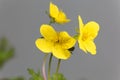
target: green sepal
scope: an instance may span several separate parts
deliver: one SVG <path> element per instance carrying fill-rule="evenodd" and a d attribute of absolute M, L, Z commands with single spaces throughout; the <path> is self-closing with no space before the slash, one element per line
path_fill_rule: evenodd
<path fill-rule="evenodd" d="M 78 40 L 79 34 L 76 34 L 72 37 L 77 40 Z"/>
<path fill-rule="evenodd" d="M 49 25 L 53 24 L 54 22 L 55 24 L 55 19 L 51 17 L 48 11 L 46 9 L 45 13 L 50 19 Z"/>

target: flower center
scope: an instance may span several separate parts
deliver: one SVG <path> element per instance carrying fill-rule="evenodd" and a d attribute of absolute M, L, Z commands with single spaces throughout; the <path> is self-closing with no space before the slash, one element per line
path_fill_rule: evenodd
<path fill-rule="evenodd" d="M 65 41 L 59 36 L 57 40 L 56 39 L 55 44 L 61 44 Z"/>
<path fill-rule="evenodd" d="M 59 38 L 55 43 L 59 43 L 60 42 Z"/>

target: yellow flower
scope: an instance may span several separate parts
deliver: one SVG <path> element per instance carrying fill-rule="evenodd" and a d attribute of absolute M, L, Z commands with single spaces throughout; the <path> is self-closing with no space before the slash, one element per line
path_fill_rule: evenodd
<path fill-rule="evenodd" d="M 66 14 L 61 10 L 59 10 L 57 6 L 51 2 L 50 3 L 50 10 L 49 8 L 50 13 L 50 17 L 52 17 L 55 21 L 56 22 L 60 24 L 66 23 L 70 21 L 70 19 L 67 19 Z"/>
<path fill-rule="evenodd" d="M 78 38 L 79 48 L 83 50 L 83 51 L 87 53 L 87 51 L 91 53 L 93 55 L 97 54 L 96 53 L 96 44 L 95 46 L 94 40 L 98 34 L 99 28 L 99 24 L 93 21 L 91 21 L 84 25 L 81 17 L 79 15 L 78 18 L 79 22 L 80 34 Z"/>
<path fill-rule="evenodd" d="M 40 28 L 40 32 L 43 37 L 44 38 L 40 38 L 35 41 L 35 43 L 38 49 L 40 49 L 42 52 L 47 53 L 52 53 L 53 55 L 54 56 L 59 59 L 68 59 L 71 55 L 70 51 L 68 49 L 72 48 L 75 44 L 76 40 L 75 42 L 75 39 L 70 36 L 66 31 L 56 32 L 52 26 L 45 24 L 43 24 Z"/>

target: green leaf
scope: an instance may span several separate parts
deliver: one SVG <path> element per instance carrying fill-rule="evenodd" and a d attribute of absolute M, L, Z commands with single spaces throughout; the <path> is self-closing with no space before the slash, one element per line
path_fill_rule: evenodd
<path fill-rule="evenodd" d="M 8 40 L 4 37 L 3 36 L 0 40 L 0 51 L 5 51 L 8 44 Z"/>
<path fill-rule="evenodd" d="M 66 79 L 63 74 L 59 73 L 54 73 L 56 74 L 53 74 L 51 78 L 48 80 L 66 80 Z"/>
<path fill-rule="evenodd" d="M 14 48 L 9 45 L 11 44 L 9 44 L 7 39 L 5 37 L 1 37 L 3 38 L 0 38 L 0 68 L 2 68 L 5 62 L 12 58 L 14 55 Z"/>
<path fill-rule="evenodd" d="M 40 72 L 36 73 L 33 69 L 27 69 L 29 73 L 31 76 L 29 80 L 45 80 L 43 78 L 40 74 Z"/>

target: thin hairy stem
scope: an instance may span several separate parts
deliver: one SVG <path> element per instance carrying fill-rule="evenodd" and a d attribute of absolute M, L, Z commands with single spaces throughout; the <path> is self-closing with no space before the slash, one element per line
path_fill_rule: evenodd
<path fill-rule="evenodd" d="M 62 59 L 58 59 L 58 65 L 57 63 L 56 73 L 60 72 L 59 71 L 61 60 Z"/>
<path fill-rule="evenodd" d="M 51 54 L 49 59 L 48 70 L 48 78 L 50 78 L 51 67 L 52 59 L 53 55 Z"/>
<path fill-rule="evenodd" d="M 44 80 L 47 80 L 46 71 L 45 70 L 45 66 L 48 54 L 46 54 L 43 59 L 42 70 L 42 72 Z"/>

